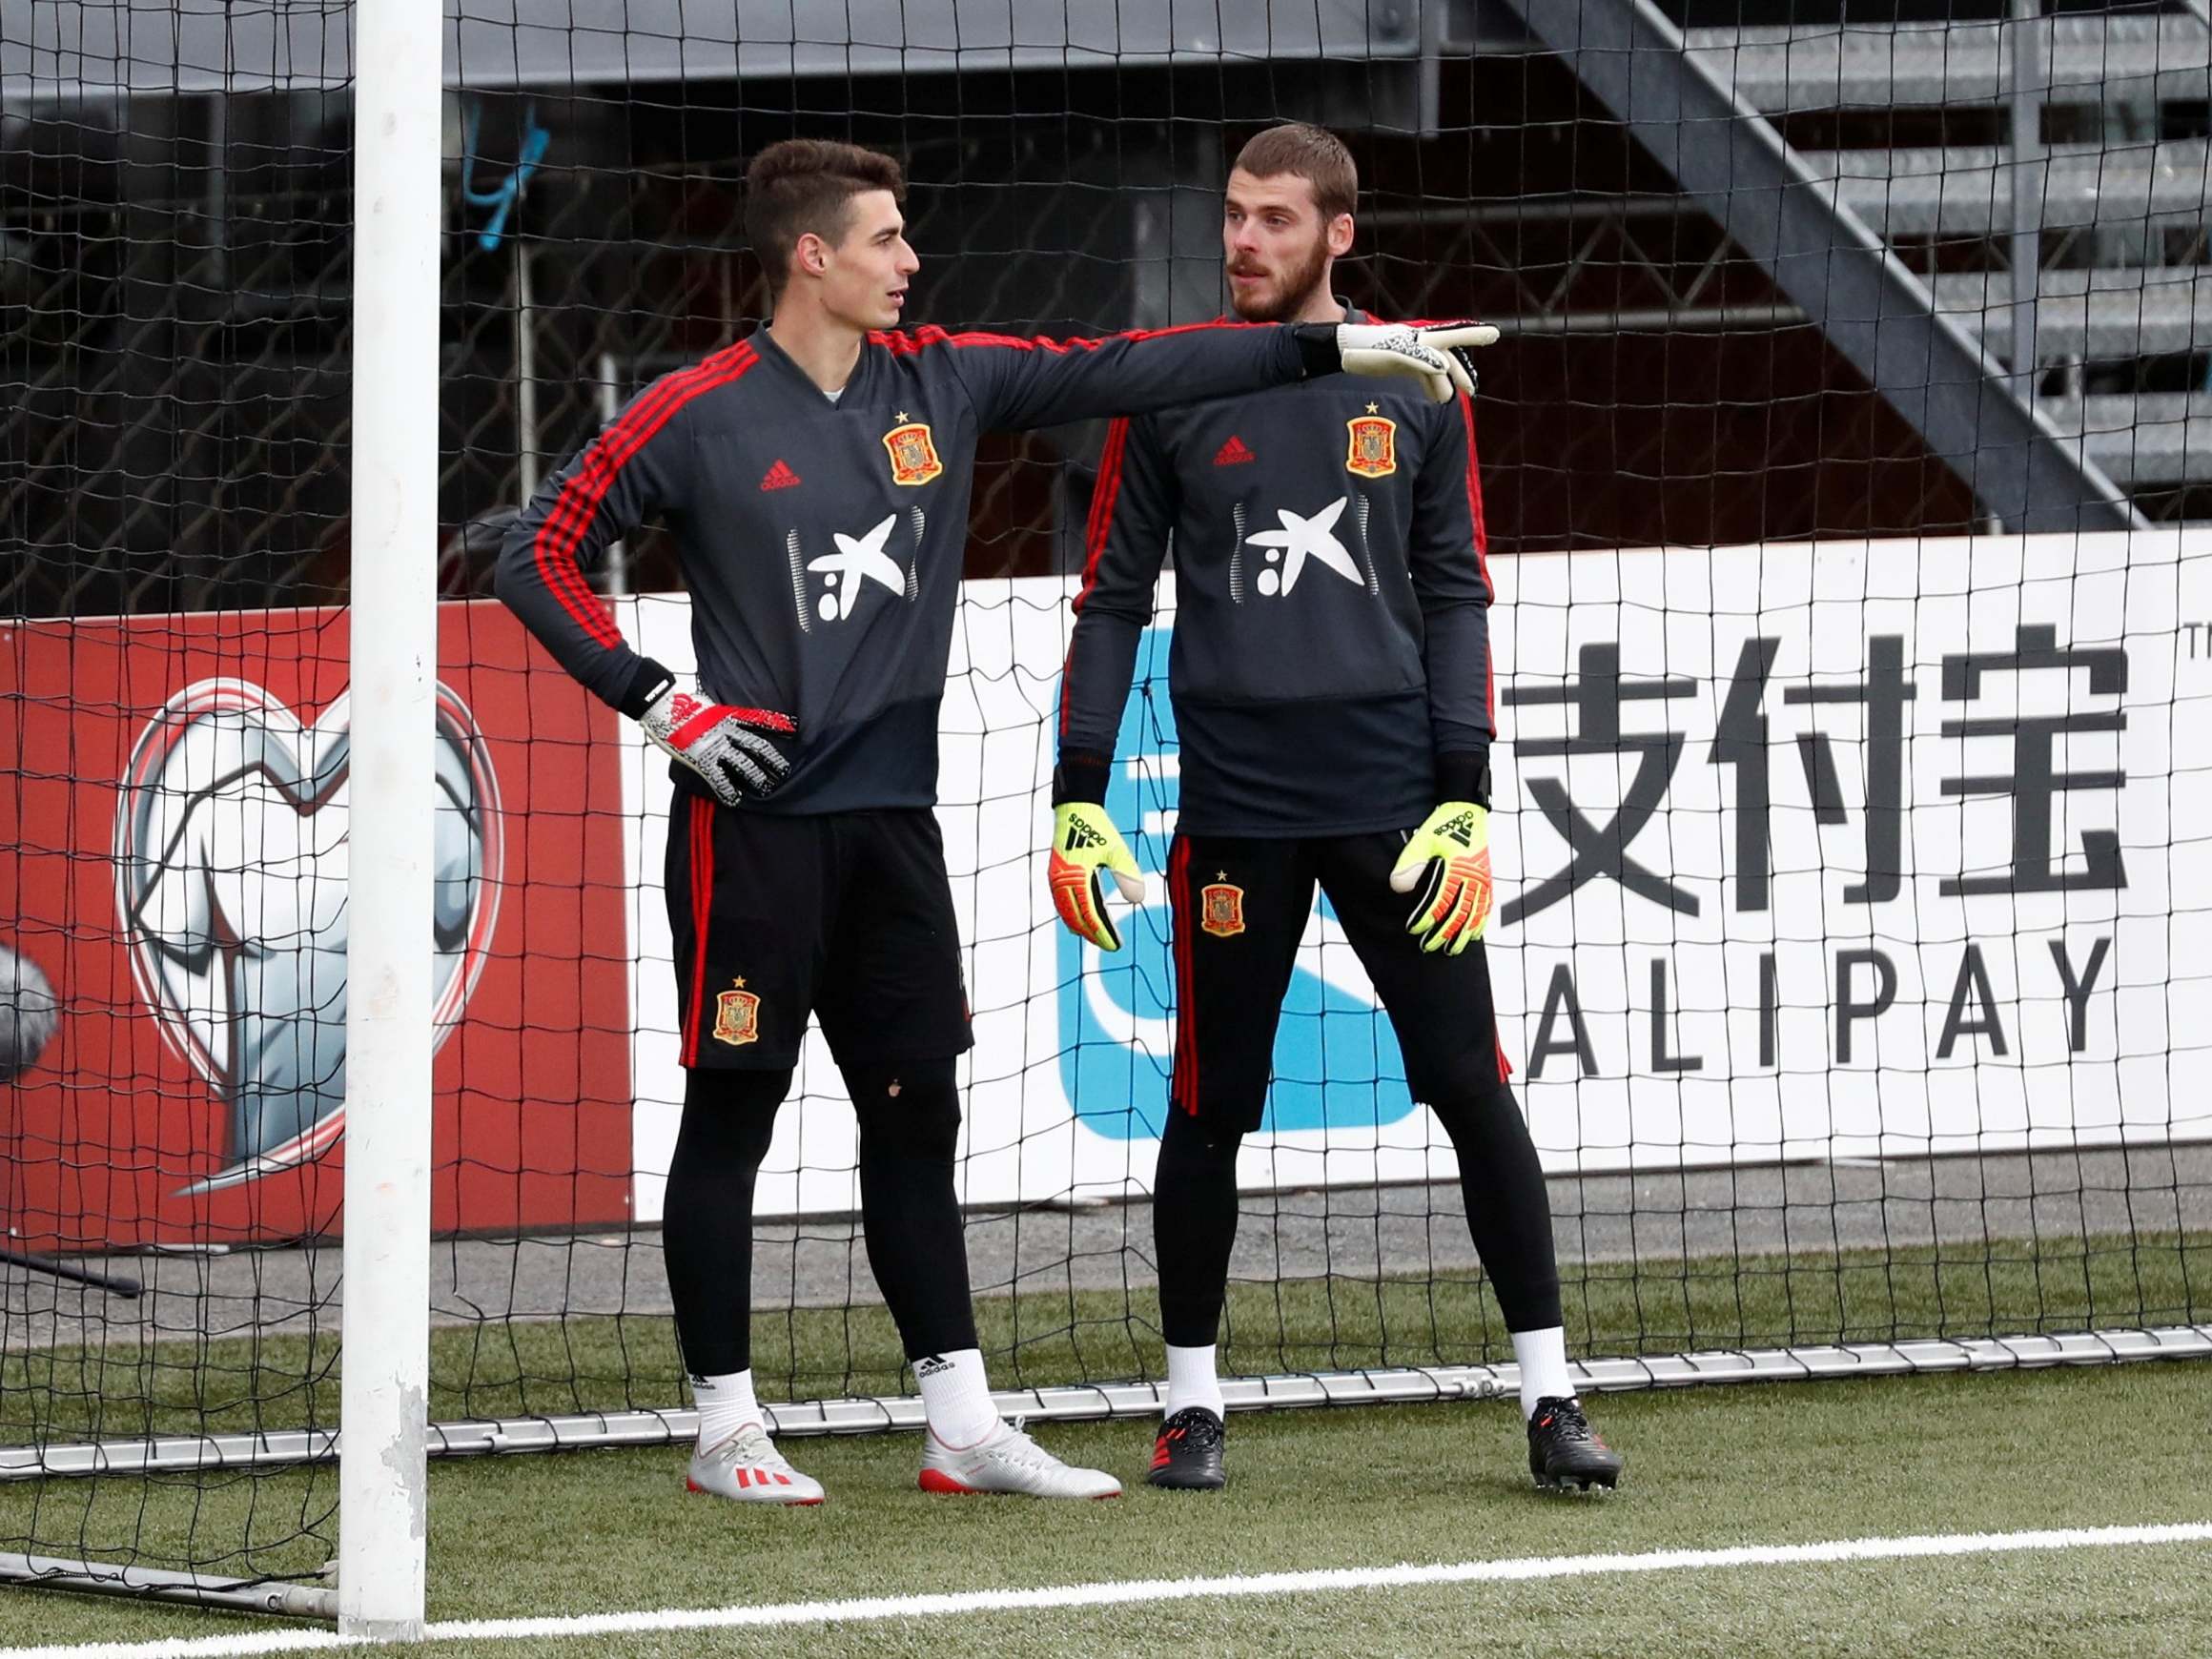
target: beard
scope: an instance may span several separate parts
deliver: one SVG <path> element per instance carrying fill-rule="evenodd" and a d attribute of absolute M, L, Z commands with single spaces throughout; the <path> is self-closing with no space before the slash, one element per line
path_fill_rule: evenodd
<path fill-rule="evenodd" d="M 1297 265 L 1287 270 L 1268 293 L 1239 296 L 1232 290 L 1232 305 L 1240 318 L 1252 322 L 1283 322 L 1295 317 L 1321 284 L 1330 256 L 1324 239 L 1317 236 L 1307 256 Z"/>

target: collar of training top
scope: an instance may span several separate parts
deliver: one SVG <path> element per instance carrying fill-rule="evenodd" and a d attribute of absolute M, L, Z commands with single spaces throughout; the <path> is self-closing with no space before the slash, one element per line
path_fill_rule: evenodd
<path fill-rule="evenodd" d="M 825 392 L 775 339 L 768 324 L 763 321 L 747 337 L 753 346 L 762 364 L 772 372 L 788 377 L 820 400 L 825 408 L 839 408 L 852 403 L 868 378 L 872 360 L 878 354 L 865 336 L 852 374 L 834 398 Z"/>

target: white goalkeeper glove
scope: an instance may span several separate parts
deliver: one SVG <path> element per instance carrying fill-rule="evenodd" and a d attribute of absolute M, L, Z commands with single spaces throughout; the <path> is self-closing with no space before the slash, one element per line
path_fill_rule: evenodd
<path fill-rule="evenodd" d="M 679 689 L 673 675 L 653 663 L 654 675 L 643 692 L 644 708 L 635 717 L 655 746 L 701 777 L 719 803 L 730 807 L 770 796 L 790 772 L 790 761 L 776 738 L 796 736 L 797 725 L 790 716 L 777 711 L 719 704 L 694 692 Z"/>
<path fill-rule="evenodd" d="M 1446 403 L 1459 394 L 1472 396 L 1475 383 L 1469 351 L 1496 342 L 1500 334 L 1494 326 L 1471 322 L 1418 327 L 1397 323 L 1346 323 L 1335 324 L 1302 324 L 1295 326 L 1311 373 L 1342 372 L 1364 376 L 1403 375 L 1421 379 L 1431 402 Z"/>

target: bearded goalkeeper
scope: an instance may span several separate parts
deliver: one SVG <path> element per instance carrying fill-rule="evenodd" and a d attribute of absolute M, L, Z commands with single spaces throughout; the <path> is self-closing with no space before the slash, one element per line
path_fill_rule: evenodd
<path fill-rule="evenodd" d="M 1498 1042 L 1483 937 L 1490 912 L 1488 581 L 1469 397 L 1434 405 L 1397 388 L 1334 379 L 1224 397 L 1111 425 L 1090 523 L 1090 559 L 1066 668 L 1050 882 L 1063 922 L 1104 951 L 1120 948 L 1099 876 L 1138 900 L 1142 877 L 1101 805 L 1136 653 L 1171 537 L 1178 573 L 1171 689 L 1180 742 L 1179 815 L 1166 873 L 1174 925 L 1178 1027 L 1154 1208 L 1169 1389 L 1148 1479 L 1157 1486 L 1208 1490 L 1225 1485 L 1223 1409 L 1215 1348 L 1238 1217 L 1236 1165 L 1240 1139 L 1261 1122 L 1277 1021 L 1319 882 L 1368 973 L 1400 1039 L 1412 1094 L 1437 1116 L 1457 1150 L 1471 1235 L 1513 1337 L 1532 1475 L 1542 1486 L 1612 1487 L 1623 1463 L 1590 1429 L 1568 1376 L 1546 1186 Z M 1241 319 L 1305 324 L 1369 321 L 1331 296 L 1332 263 L 1351 248 L 1357 171 L 1343 144 L 1319 128 L 1286 124 L 1246 145 L 1227 183 L 1223 235 L 1227 277 Z"/>

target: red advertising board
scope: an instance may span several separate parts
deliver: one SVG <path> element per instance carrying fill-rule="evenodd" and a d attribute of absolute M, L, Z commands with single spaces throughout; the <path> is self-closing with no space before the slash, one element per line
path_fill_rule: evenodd
<path fill-rule="evenodd" d="M 0 625 L 0 1216 L 14 1247 L 62 1252 L 296 1239 L 335 1230 L 340 1218 L 344 1131 L 348 615 L 338 608 Z M 437 1018 L 433 1219 L 440 1231 L 528 1231 L 622 1222 L 628 1216 L 632 1083 L 619 751 L 611 714 L 560 673 L 496 603 L 441 606 L 436 772 L 439 789 L 433 967 Z"/>

